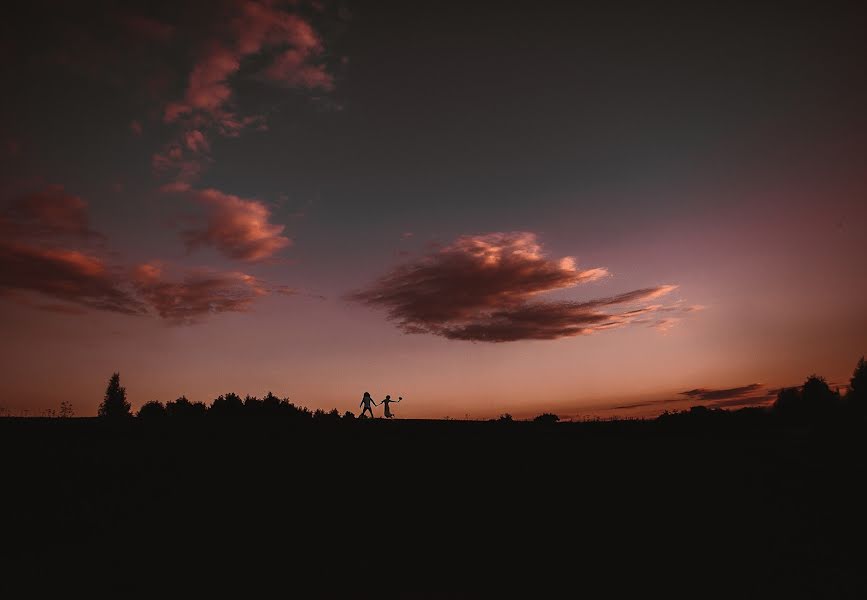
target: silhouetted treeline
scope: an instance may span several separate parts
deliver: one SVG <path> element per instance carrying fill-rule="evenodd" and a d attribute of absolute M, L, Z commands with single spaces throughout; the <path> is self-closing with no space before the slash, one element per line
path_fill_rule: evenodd
<path fill-rule="evenodd" d="M 771 406 L 757 406 L 731 410 L 698 405 L 683 411 L 666 412 L 659 416 L 658 420 L 690 420 L 694 422 L 719 417 L 736 417 L 743 421 L 750 419 L 757 420 L 773 417 L 785 423 L 804 424 L 851 418 L 864 418 L 867 414 L 867 364 L 863 355 L 858 362 L 844 393 L 838 388 L 833 390 L 825 378 L 816 374 L 810 375 L 801 386 L 783 388 L 778 391 L 775 400 Z"/>
<path fill-rule="evenodd" d="M 809 376 L 800 387 L 782 388 L 778 394 L 772 409 L 782 417 L 793 420 L 807 421 L 842 415 L 864 415 L 867 408 L 867 363 L 862 355 L 850 379 L 847 391 L 843 394 L 839 389 L 832 389 L 824 377 L 814 374 Z"/>
<path fill-rule="evenodd" d="M 328 421 L 338 422 L 342 419 L 354 419 L 355 415 L 348 411 L 342 416 L 336 408 L 327 412 L 320 409 L 314 411 L 295 405 L 286 398 L 279 398 L 270 392 L 262 398 L 248 395 L 242 399 L 236 392 L 217 396 L 209 406 L 202 402 L 192 402 L 184 396 L 164 404 L 158 401 L 151 401 L 143 405 L 137 414 L 138 418 L 152 420 L 168 418 L 185 418 L 190 419 L 206 417 L 216 419 L 225 419 L 251 417 L 272 417 L 284 419 Z"/>
<path fill-rule="evenodd" d="M 706 420 L 725 415 L 737 415 L 740 420 L 763 419 L 772 416 L 786 422 L 805 423 L 850 416 L 861 417 L 867 416 L 867 363 L 862 356 L 856 366 L 845 392 L 831 388 L 824 377 L 814 374 L 809 376 L 801 386 L 780 389 L 772 405 L 747 407 L 736 410 L 700 405 L 681 411 L 665 412 L 657 418 L 663 421 L 691 421 Z M 262 398 L 248 395 L 243 398 L 235 393 L 231 392 L 218 396 L 208 405 L 200 401 L 192 402 L 183 395 L 170 402 L 150 401 L 141 407 L 136 416 L 146 420 L 173 419 L 269 417 L 300 421 L 309 420 L 332 422 L 357 418 L 354 413 L 347 411 L 341 415 L 337 408 L 327 412 L 321 409 L 312 410 L 294 404 L 287 398 L 280 398 L 270 392 Z M 125 388 L 121 386 L 119 373 L 114 373 L 110 379 L 98 414 L 102 417 L 121 418 L 133 416 Z M 545 412 L 531 420 L 541 424 L 554 424 L 561 421 L 556 414 Z M 506 412 L 490 422 L 511 423 L 515 419 Z"/>

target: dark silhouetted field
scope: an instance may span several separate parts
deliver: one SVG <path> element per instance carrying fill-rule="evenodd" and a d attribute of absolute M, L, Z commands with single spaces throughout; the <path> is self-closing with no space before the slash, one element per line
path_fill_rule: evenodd
<path fill-rule="evenodd" d="M 865 597 L 865 545 L 864 438 L 861 424 L 845 421 L 814 427 L 785 426 L 765 414 L 563 424 L 387 420 L 290 423 L 265 419 L 109 422 L 96 419 L 0 419 L 2 452 L 3 586 L 40 595 L 48 591 L 114 592 L 118 596 L 169 597 L 235 591 L 246 597 L 589 597 L 686 592 L 698 597 Z"/>

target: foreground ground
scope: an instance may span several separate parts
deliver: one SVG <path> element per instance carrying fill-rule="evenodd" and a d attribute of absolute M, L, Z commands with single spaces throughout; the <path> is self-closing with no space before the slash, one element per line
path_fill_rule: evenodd
<path fill-rule="evenodd" d="M 0 587 L 39 595 L 49 590 L 113 591 L 119 597 L 192 595 L 231 590 L 256 598 L 270 592 L 285 597 L 489 597 L 495 595 L 571 597 L 602 588 L 611 598 L 631 592 L 684 592 L 701 597 L 866 597 L 867 495 L 863 490 L 865 443 L 859 424 L 848 422 L 815 427 L 787 427 L 767 419 L 542 424 L 428 421 L 293 423 L 255 419 L 108 423 L 93 419 L 0 419 L 3 534 Z"/>

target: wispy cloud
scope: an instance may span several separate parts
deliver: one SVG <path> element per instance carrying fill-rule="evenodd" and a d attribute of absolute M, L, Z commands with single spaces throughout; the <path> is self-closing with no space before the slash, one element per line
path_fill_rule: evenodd
<path fill-rule="evenodd" d="M 546 258 L 534 234 L 525 231 L 460 237 L 453 243 L 417 260 L 399 266 L 366 289 L 349 295 L 350 299 L 387 310 L 389 317 L 406 333 L 432 333 L 449 339 L 494 342 L 553 339 L 583 335 L 648 320 L 650 315 L 664 309 L 677 310 L 652 302 L 672 292 L 678 286 L 664 285 L 630 291 L 623 294 L 582 302 L 535 300 L 538 295 L 602 279 L 610 274 L 603 268 L 579 269 L 571 256 L 556 260 Z"/>
<path fill-rule="evenodd" d="M 757 383 L 747 385 L 733 388 L 721 389 L 698 388 L 681 392 L 680 394 L 689 398 L 702 401 L 717 400 L 725 400 L 742 397 L 745 395 L 750 395 L 763 388 L 764 385 Z"/>

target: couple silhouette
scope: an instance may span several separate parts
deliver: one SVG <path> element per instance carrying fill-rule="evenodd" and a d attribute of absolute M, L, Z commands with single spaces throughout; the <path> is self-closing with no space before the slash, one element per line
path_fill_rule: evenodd
<path fill-rule="evenodd" d="M 372 410 L 371 405 L 376 406 L 378 404 L 374 401 L 369 392 L 365 392 L 359 406 L 364 408 L 358 418 L 364 418 L 365 412 L 369 412 L 371 418 L 376 418 Z M 386 395 L 380 404 L 384 405 L 384 417 L 389 419 L 394 417 L 388 405 L 393 402 L 400 402 L 403 397 L 399 397 L 397 401 L 391 399 L 390 395 Z"/>

